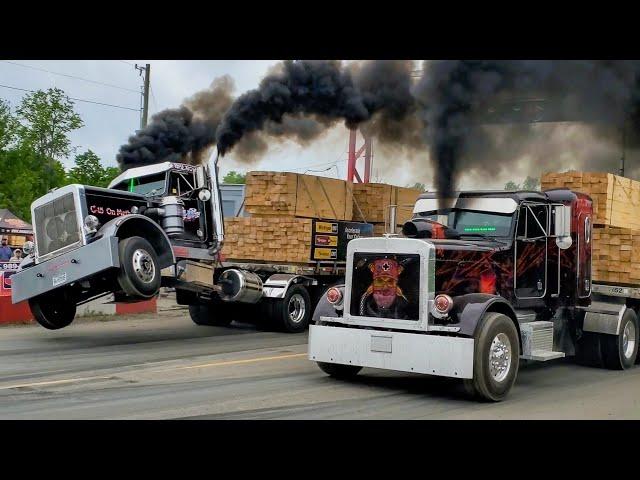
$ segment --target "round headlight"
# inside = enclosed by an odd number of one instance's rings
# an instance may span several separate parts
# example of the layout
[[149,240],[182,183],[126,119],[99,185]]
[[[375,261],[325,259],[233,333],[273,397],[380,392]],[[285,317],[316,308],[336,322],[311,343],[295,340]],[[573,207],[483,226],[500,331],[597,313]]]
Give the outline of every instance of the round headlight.
[[87,230],[91,231],[96,230],[99,225],[99,220],[96,216],[92,215],[87,215],[84,220],[84,224]]
[[203,202],[209,201],[211,197],[211,193],[210,191],[206,189],[202,189],[198,194],[198,198]]
[[327,300],[330,304],[335,305],[339,305],[342,300],[342,293],[339,289],[335,287],[332,287],[327,290],[326,295]]
[[27,241],[23,244],[22,251],[26,254],[24,255],[28,255],[32,253],[33,252],[34,244],[32,241]]
[[434,305],[435,309],[439,314],[444,315],[448,314],[451,309],[453,305],[453,299],[448,295],[444,294],[440,294],[435,297],[434,301]]
[[139,208],[136,206],[132,206],[130,210],[131,213],[133,214],[137,214],[139,212]]

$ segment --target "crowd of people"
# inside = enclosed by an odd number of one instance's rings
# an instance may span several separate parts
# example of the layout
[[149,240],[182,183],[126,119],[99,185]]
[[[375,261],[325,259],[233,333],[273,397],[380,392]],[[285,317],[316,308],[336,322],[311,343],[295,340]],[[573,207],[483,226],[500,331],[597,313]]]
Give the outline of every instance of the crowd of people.
[[8,246],[6,239],[3,239],[0,248],[0,261],[5,262],[17,262],[21,261],[22,257],[22,249],[18,248],[14,249]]

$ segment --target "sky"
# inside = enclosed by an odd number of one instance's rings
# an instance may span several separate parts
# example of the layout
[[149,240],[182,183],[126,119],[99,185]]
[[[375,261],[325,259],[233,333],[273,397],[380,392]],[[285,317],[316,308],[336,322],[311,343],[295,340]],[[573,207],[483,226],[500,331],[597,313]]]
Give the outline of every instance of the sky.
[[[158,111],[179,106],[184,99],[209,86],[214,78],[227,74],[235,81],[235,96],[258,86],[260,80],[278,60],[223,60],[219,61],[163,60],[17,60],[0,60],[0,97],[16,107],[26,92],[6,87],[34,90],[58,87],[70,97],[113,105],[108,106],[76,101],[74,107],[84,121],[84,126],[71,134],[72,144],[79,154],[89,149],[98,154],[103,164],[115,166],[118,149],[140,126],[141,88],[143,81],[134,65],[151,64],[149,111],[149,118]],[[340,124],[309,146],[303,147],[291,142],[272,144],[266,156],[253,165],[235,163],[232,152],[221,160],[221,175],[230,171],[265,170],[292,171],[345,179],[346,175],[348,140],[348,130]],[[377,150],[374,140],[373,153],[372,181],[407,186],[418,182],[433,187],[433,176],[427,151],[407,159],[402,152]],[[482,188],[502,188],[513,172],[507,172],[490,179],[483,179]],[[464,189],[476,186],[473,175],[462,176],[459,186]],[[73,165],[72,157],[63,161],[67,169]],[[363,141],[359,136],[357,149]]]
[[[179,106],[184,99],[209,86],[214,78],[227,74],[235,81],[236,95],[256,87],[269,68],[280,60],[193,61],[147,60],[12,60],[0,60],[0,98],[9,102],[14,109],[28,92],[6,88],[11,87],[34,90],[57,87],[63,90],[69,97],[114,105],[126,109],[75,101],[75,108],[84,121],[84,126],[70,135],[77,154],[89,149],[97,153],[104,165],[116,165],[115,157],[119,148],[140,126],[141,88],[143,81],[134,65],[151,64],[149,111],[149,118],[158,111]],[[254,165],[239,164],[234,161],[232,152],[221,161],[221,171],[223,175],[230,170],[268,170],[293,171],[345,179],[348,142],[348,130],[339,125],[310,146],[302,147],[292,142],[273,145],[265,157]],[[372,180],[404,185],[418,181],[430,185],[430,179],[424,174],[418,177],[407,168],[388,169],[385,158],[378,159],[374,143]],[[73,157],[62,162],[69,168],[73,163]],[[363,141],[359,137],[358,148]]]

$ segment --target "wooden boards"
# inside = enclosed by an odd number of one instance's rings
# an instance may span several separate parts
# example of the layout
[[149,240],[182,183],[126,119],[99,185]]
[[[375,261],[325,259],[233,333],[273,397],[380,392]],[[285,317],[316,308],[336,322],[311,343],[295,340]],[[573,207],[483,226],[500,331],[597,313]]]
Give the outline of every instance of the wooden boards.
[[598,225],[627,228],[640,229],[640,182],[608,173],[602,172],[584,172],[571,171],[560,173],[545,173],[541,179],[541,190],[562,187],[587,194],[592,198],[594,210],[593,224]]
[[395,186],[386,184],[372,183],[365,184],[353,184],[353,198],[354,202],[353,211],[354,220],[361,221],[365,221],[376,224],[384,224],[388,216],[388,205],[398,205],[397,212],[397,224],[402,225],[412,217],[413,207],[418,197],[422,193],[420,190]]
[[336,220],[352,220],[353,203],[350,185],[342,180],[285,172],[249,172],[247,176],[244,207],[245,211],[254,216],[291,216],[307,218],[320,218]]
[[261,261],[296,263],[307,263],[311,260],[312,226],[312,219],[269,215],[264,217],[231,217],[225,219],[225,241],[222,252],[224,257],[231,260],[250,259]]
[[610,227],[605,226],[601,227],[595,226],[593,230],[592,273],[593,281],[605,283],[640,284],[640,229],[633,229]]

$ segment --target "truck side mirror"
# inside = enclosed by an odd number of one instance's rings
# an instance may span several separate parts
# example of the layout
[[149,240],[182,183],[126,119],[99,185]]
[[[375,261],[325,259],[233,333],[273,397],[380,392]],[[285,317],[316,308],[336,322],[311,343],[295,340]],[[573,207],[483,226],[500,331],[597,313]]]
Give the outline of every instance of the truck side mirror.
[[206,177],[204,166],[198,166],[195,171],[195,177],[196,189],[204,188],[208,188]]
[[556,205],[554,208],[555,226],[554,235],[556,238],[556,243],[560,249],[567,249],[572,245],[571,230],[571,207],[566,205]]

